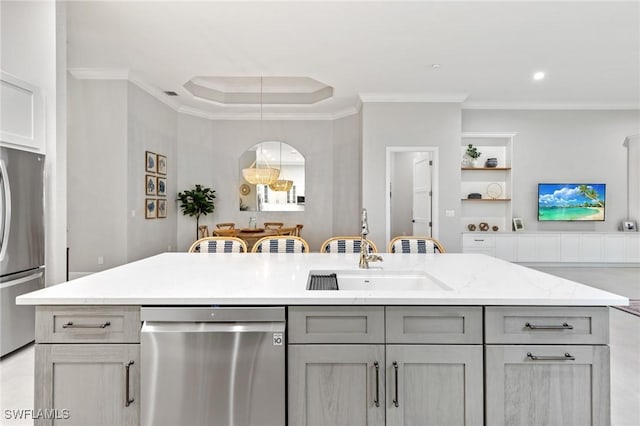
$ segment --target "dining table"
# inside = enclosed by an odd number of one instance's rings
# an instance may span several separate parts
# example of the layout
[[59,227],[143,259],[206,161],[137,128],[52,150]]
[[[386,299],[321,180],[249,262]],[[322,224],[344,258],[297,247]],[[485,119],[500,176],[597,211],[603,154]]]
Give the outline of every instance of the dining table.
[[236,236],[246,242],[249,252],[255,243],[260,239],[267,236],[273,236],[278,235],[278,229],[252,228],[241,228],[237,230]]

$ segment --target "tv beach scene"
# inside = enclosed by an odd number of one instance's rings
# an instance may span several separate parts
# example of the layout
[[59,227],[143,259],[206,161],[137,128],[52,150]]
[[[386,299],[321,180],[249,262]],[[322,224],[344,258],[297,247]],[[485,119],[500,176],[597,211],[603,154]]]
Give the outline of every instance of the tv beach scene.
[[605,184],[539,184],[538,191],[538,219],[541,221],[604,221],[605,199]]

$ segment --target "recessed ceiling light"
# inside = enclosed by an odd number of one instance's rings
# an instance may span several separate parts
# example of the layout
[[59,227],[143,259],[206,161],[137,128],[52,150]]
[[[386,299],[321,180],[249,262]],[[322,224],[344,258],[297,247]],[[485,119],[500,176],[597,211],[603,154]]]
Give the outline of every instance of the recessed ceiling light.
[[541,71],[538,71],[540,72],[536,72],[533,76],[533,79],[536,80],[541,80],[545,78],[545,73]]

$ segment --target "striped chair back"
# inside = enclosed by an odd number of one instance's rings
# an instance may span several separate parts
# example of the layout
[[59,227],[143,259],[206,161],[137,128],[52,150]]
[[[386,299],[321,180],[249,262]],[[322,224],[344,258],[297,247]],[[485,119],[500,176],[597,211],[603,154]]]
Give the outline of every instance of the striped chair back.
[[252,248],[252,253],[309,253],[309,247],[306,241],[301,238],[293,236],[270,236],[259,239]]
[[[334,237],[327,240],[323,243],[320,249],[321,253],[361,253],[361,241],[360,237],[354,236],[342,236],[340,237]],[[377,248],[373,242],[367,239],[367,242],[369,246],[369,253],[376,253],[378,252]]]
[[202,238],[193,243],[189,249],[189,253],[247,253],[247,245],[243,240],[233,237],[205,237],[207,238]]
[[391,240],[389,244],[388,251],[391,253],[445,253],[445,250],[441,243],[435,239],[429,237],[411,236],[404,236],[400,237],[397,237]]

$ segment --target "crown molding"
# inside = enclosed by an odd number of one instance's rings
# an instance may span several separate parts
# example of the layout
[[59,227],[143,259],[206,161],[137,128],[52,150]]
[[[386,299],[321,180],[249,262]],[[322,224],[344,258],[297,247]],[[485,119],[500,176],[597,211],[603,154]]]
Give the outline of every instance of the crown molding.
[[68,72],[77,79],[86,80],[125,80],[129,79],[129,70],[125,68],[86,68],[79,67],[75,68],[68,68]]
[[509,110],[640,110],[640,103],[573,103],[575,104],[551,103],[547,104],[541,103],[522,103],[488,102],[475,102],[471,101],[462,103],[462,109]]
[[445,94],[429,93],[360,93],[359,98],[362,103],[446,103],[462,103],[468,98],[468,94],[456,93]]
[[[350,107],[336,113],[270,113],[262,115],[262,121],[286,120],[293,121],[330,121],[356,114],[358,111],[354,108]],[[261,118],[259,113],[211,113],[196,108],[185,106],[181,106],[176,110],[180,113],[210,120],[214,121],[227,120],[252,120],[259,121]]]
[[166,105],[177,111],[181,107],[180,103],[166,95],[163,91],[147,83],[138,76],[127,69],[109,68],[69,68],[68,70],[71,75],[77,79],[82,80],[124,80],[128,81]]

